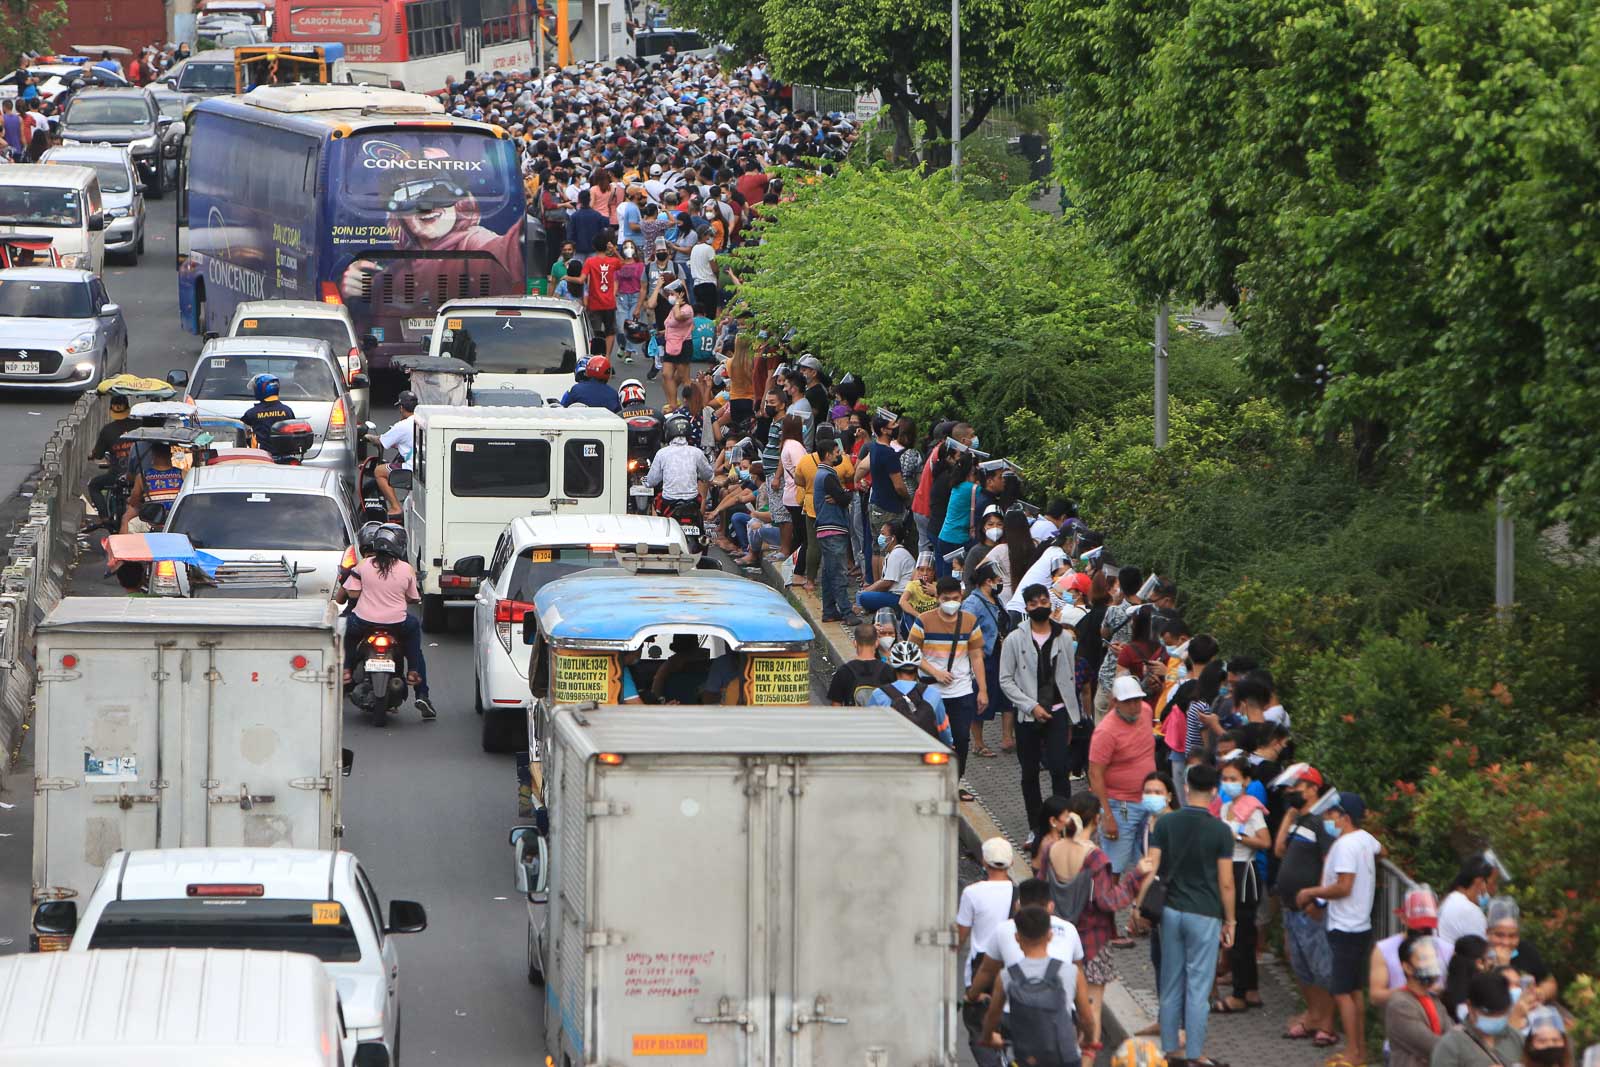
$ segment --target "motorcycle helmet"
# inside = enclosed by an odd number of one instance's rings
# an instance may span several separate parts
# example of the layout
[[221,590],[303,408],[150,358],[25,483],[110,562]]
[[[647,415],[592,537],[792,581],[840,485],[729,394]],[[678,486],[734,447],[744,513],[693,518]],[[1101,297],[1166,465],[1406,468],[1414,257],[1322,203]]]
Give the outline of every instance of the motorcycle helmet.
[[579,382],[583,381],[588,377],[587,370],[588,364],[591,357],[587,355],[578,357],[575,366],[575,380]]
[[385,523],[373,534],[372,547],[375,553],[389,556],[399,559],[405,559],[407,547],[406,533],[403,527],[392,523]]
[[277,375],[266,373],[254,375],[251,381],[252,394],[258,402],[264,402],[269,398],[278,395],[280,390],[280,381]]
[[604,355],[591,356],[587,363],[587,374],[589,378],[603,382],[608,381],[612,375],[611,361]]
[[651,331],[647,325],[637,319],[626,319],[623,325],[623,334],[628,342],[634,344],[644,344],[649,341]]
[[669,417],[666,421],[664,427],[664,440],[669,443],[679,439],[687,440],[690,428],[690,420],[681,414]]
[[646,390],[643,384],[636,378],[630,378],[622,383],[619,389],[619,397],[622,404],[626,407],[638,405],[643,405],[646,401]]
[[921,647],[909,641],[902,640],[894,643],[889,650],[888,661],[890,667],[897,670],[917,668],[922,662],[923,656]]
[[377,533],[385,524],[375,520],[364,523],[357,532],[357,544],[358,552],[363,556],[371,554],[374,550],[374,544]]

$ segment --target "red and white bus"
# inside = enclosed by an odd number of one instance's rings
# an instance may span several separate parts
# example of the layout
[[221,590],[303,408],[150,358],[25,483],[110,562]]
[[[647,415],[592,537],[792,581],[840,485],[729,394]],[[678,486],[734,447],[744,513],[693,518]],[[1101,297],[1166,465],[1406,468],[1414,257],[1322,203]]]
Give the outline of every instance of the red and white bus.
[[290,43],[342,42],[349,67],[382,73],[393,86],[416,92],[432,92],[443,88],[447,74],[459,79],[467,68],[479,72],[530,68],[534,64],[533,23],[530,0],[275,0],[274,39]]

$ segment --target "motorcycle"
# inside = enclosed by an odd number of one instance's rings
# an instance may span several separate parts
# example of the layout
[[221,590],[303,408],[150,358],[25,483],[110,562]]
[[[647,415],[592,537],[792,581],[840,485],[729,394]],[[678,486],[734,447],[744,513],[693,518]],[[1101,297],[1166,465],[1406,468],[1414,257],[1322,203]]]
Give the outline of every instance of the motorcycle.
[[375,522],[382,523],[388,521],[387,501],[383,495],[376,476],[376,470],[383,461],[381,456],[373,455],[364,459],[360,465],[358,481],[360,490],[360,523]]
[[274,463],[282,465],[299,465],[303,457],[315,444],[315,432],[310,423],[297,419],[283,419],[271,424],[270,432],[261,444],[263,448],[272,458]]
[[364,637],[357,654],[346,696],[358,708],[367,713],[373,726],[384,727],[388,716],[404,703],[408,695],[407,666],[403,646],[398,632],[376,627]]
[[642,483],[649,471],[652,460],[661,443],[662,419],[653,411],[633,411],[623,413],[628,428],[627,471],[630,514],[649,515],[654,507],[655,493]]
[[656,507],[657,514],[670,518],[679,524],[684,534],[691,553],[697,556],[703,555],[706,549],[706,539],[703,532],[701,508],[699,502],[690,500],[669,502],[664,498],[658,497]]

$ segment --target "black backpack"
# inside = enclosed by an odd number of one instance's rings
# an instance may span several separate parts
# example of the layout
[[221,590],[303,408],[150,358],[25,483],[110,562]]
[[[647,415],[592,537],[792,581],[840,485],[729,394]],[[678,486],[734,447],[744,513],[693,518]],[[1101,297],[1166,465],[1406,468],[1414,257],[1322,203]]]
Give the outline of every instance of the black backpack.
[[941,740],[938,727],[938,718],[932,706],[924,697],[927,686],[923,683],[918,683],[908,692],[902,692],[892,683],[888,683],[879,688],[889,699],[891,706],[910,721],[937,740]]

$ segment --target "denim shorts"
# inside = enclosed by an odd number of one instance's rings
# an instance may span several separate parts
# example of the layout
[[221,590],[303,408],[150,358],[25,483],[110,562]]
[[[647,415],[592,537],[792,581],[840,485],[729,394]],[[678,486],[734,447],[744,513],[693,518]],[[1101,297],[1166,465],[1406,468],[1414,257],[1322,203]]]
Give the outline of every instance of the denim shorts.
[[1284,918],[1286,938],[1291,966],[1297,978],[1305,985],[1327,989],[1331,981],[1332,959],[1326,931],[1322,920],[1309,917],[1304,912],[1285,909]]

